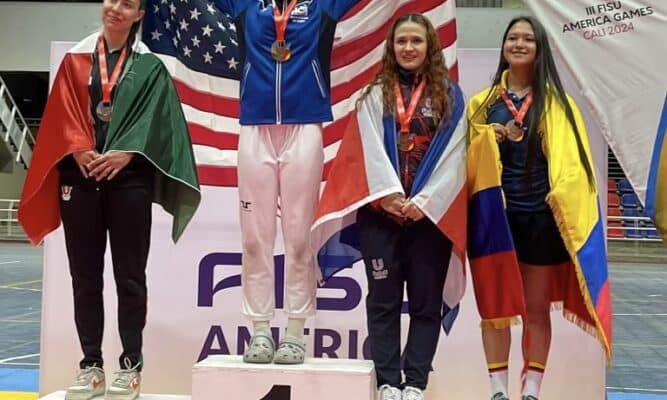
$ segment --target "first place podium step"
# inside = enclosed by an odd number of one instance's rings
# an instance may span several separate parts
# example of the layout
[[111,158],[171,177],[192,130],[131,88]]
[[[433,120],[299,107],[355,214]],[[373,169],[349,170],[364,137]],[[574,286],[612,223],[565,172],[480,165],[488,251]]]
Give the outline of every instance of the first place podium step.
[[339,400],[343,399],[366,400],[374,399],[376,391],[375,375],[372,361],[340,359],[306,358],[305,363],[300,365],[256,364],[243,363],[241,356],[212,356],[196,364],[193,369],[192,382],[192,400],[219,400],[223,398],[238,400]]

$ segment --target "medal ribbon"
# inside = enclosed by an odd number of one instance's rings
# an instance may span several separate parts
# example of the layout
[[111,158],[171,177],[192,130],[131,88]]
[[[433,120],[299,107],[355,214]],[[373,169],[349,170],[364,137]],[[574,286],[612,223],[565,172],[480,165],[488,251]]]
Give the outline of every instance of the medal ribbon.
[[274,11],[274,21],[276,33],[277,42],[281,45],[285,45],[285,36],[289,18],[297,3],[297,0],[291,0],[289,4],[285,10],[281,13],[275,1],[273,1]]
[[103,36],[100,35],[97,46],[99,66],[103,100],[102,100],[105,105],[111,105],[111,92],[115,85],[116,85],[121,72],[122,66],[125,60],[127,53],[127,46],[124,46],[122,50],[119,58],[113,70],[111,78],[108,75],[106,55]]
[[514,117],[515,124],[519,127],[523,127],[523,121],[528,110],[532,104],[533,100],[533,95],[532,90],[527,94],[521,108],[517,111],[516,107],[507,94],[506,90],[503,88],[499,88],[499,93],[506,105],[508,109]]
[[404,101],[398,81],[395,82],[394,87],[394,92],[396,99],[396,107],[400,125],[400,132],[403,134],[408,134],[410,129],[410,122],[415,112],[417,106],[422,96],[426,86],[425,78],[423,79],[413,92],[412,94],[410,103],[406,112]]

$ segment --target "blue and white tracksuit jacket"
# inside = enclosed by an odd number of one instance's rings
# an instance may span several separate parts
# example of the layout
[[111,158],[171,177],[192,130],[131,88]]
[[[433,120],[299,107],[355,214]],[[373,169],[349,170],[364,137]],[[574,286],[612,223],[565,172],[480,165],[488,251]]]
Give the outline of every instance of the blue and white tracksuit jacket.
[[[219,8],[232,16],[236,25],[243,67],[240,89],[240,124],[245,125],[321,123],[332,120],[330,89],[330,61],[336,25],[339,19],[360,0],[299,0],[289,19],[285,37],[293,56],[288,62],[278,62],[271,57],[270,49],[276,38],[273,0],[215,0]],[[281,0],[278,4],[288,3],[290,0]]]

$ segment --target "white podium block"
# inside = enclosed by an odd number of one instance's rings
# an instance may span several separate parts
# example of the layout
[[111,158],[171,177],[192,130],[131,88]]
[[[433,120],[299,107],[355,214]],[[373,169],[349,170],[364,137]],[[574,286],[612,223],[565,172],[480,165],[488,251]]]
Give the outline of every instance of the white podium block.
[[[152,394],[145,394],[141,393],[138,400],[191,400],[191,396],[181,395],[174,395]],[[57,391],[40,398],[40,400],[63,400],[65,397],[65,391]],[[93,398],[96,400],[100,400],[104,398],[103,396]]]
[[376,392],[375,372],[371,361],[343,359],[306,358],[305,363],[301,365],[256,364],[243,363],[241,356],[211,356],[193,366],[192,385],[192,400],[218,400],[222,398],[238,400],[338,400],[342,399],[373,400]]

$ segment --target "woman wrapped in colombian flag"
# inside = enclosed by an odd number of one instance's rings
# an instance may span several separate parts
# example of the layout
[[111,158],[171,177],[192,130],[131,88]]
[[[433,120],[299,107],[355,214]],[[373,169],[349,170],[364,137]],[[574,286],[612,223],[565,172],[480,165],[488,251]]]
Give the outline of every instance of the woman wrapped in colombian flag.
[[534,400],[538,398],[551,340],[550,310],[553,302],[563,306],[564,316],[599,339],[609,358],[611,335],[611,311],[604,238],[590,151],[583,120],[575,103],[563,90],[544,29],[533,17],[518,17],[511,21],[504,34],[499,64],[492,86],[475,95],[468,105],[469,137],[468,164],[469,220],[468,250],[477,302],[482,319],[483,340],[491,382],[493,400],[509,399],[507,377],[511,323],[524,319],[524,368],[522,376],[522,400]]

